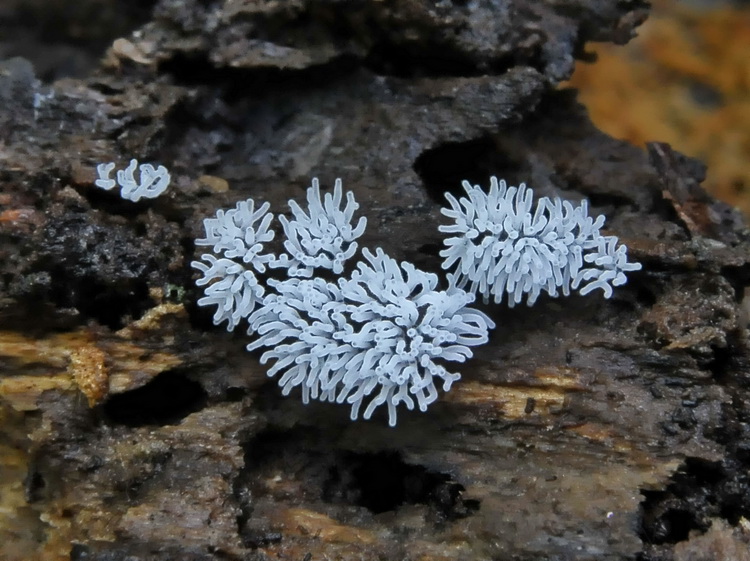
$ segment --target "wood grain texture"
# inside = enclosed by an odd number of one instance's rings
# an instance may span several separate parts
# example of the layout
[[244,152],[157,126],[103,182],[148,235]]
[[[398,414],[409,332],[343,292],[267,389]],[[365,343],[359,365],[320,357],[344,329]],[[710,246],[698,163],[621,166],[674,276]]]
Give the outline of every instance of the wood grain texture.
[[[357,2],[345,10],[335,1],[278,2],[161,0],[148,23],[113,46],[92,76],[44,84],[22,58],[0,62],[0,326],[0,551],[7,559],[144,560],[388,559],[433,560],[699,559],[706,551],[739,551],[746,541],[750,504],[750,378],[745,291],[750,275],[748,234],[738,213],[701,192],[702,165],[656,143],[646,152],[598,132],[570,90],[557,90],[585,40],[626,41],[643,15],[642,2]],[[403,412],[392,430],[381,411],[371,422],[349,422],[347,407],[283,398],[241,333],[229,334],[212,325],[209,311],[197,307],[191,262],[202,219],[247,197],[269,201],[276,212],[303,193],[313,175],[329,186],[337,176],[354,192],[369,223],[361,244],[438,273],[443,192],[459,193],[461,179],[484,185],[492,174],[534,188],[537,195],[588,201],[643,266],[609,301],[598,297],[542,298],[532,307],[485,306],[498,328],[461,370],[462,381],[425,413]],[[131,159],[167,165],[174,181],[167,194],[135,205],[93,187],[95,163]]]

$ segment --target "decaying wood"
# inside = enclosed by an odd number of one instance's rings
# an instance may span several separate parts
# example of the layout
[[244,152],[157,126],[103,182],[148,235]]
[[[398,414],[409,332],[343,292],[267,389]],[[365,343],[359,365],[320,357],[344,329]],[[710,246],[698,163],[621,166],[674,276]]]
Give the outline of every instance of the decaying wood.
[[[750,274],[750,245],[742,218],[701,191],[702,166],[656,143],[645,153],[596,131],[571,91],[557,90],[587,40],[626,41],[645,13],[642,1],[381,2],[160,0],[150,20],[127,37],[117,37],[91,77],[41,83],[26,59],[0,62],[0,537],[0,556],[9,559],[143,560],[386,559],[432,560],[503,559],[721,559],[738,559],[750,539],[750,375],[744,295]],[[209,312],[196,307],[197,292],[189,265],[203,218],[246,197],[269,201],[278,213],[318,175],[325,186],[338,177],[355,193],[370,226],[360,242],[437,273],[441,194],[460,189],[460,179],[486,184],[490,174],[532,186],[539,195],[587,198],[644,267],[608,301],[596,296],[542,299],[533,307],[485,306],[497,324],[490,341],[461,369],[462,381],[425,413],[401,413],[393,430],[379,413],[373,421],[351,423],[347,408],[283,398],[256,356],[243,351],[248,338],[212,326]],[[95,163],[135,158],[168,165],[174,183],[160,199],[134,204],[93,187]]]

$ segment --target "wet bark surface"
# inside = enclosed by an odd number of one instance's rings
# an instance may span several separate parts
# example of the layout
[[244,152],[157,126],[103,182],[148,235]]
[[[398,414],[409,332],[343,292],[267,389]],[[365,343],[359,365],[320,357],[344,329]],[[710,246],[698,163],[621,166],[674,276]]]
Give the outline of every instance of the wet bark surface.
[[[0,62],[0,551],[8,559],[144,560],[189,559],[440,559],[745,559],[750,532],[750,380],[745,293],[750,277],[750,245],[742,217],[701,190],[703,166],[655,142],[646,152],[605,136],[590,123],[574,92],[557,88],[591,39],[625,43],[645,14],[644,2],[486,2],[162,1],[122,14],[105,9],[112,35],[103,34],[86,3],[58,27],[78,29],[83,76],[39,72],[56,48],[22,49],[28,13],[6,7],[0,20],[16,26],[14,45],[2,44],[2,53],[26,55]],[[301,199],[314,175],[328,188],[338,176],[355,195],[369,226],[360,243],[439,274],[443,192],[458,194],[463,178],[486,186],[490,174],[533,187],[536,195],[584,199],[643,266],[607,301],[597,294],[540,300],[532,307],[483,306],[498,326],[460,371],[462,379],[425,413],[401,411],[396,429],[378,412],[371,421],[350,422],[348,407],[284,398],[241,332],[229,334],[212,324],[210,311],[198,307],[193,261],[204,218],[251,196],[284,213],[288,198]],[[132,203],[93,186],[96,163],[114,161],[122,168],[131,158],[165,164],[173,176],[169,190],[157,199]],[[95,50],[104,38],[111,45],[99,63]]]

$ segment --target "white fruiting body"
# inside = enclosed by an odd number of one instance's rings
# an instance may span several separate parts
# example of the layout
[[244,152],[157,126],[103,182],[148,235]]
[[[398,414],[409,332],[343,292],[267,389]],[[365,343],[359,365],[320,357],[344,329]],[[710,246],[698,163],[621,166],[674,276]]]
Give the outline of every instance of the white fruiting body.
[[499,304],[506,294],[510,306],[520,303],[525,296],[528,305],[533,305],[542,291],[554,297],[561,291],[566,297],[573,288],[583,295],[600,288],[608,299],[612,294],[612,287],[627,283],[626,272],[640,270],[641,264],[627,262],[627,248],[623,245],[617,246],[618,237],[601,235],[600,230],[604,223],[604,216],[590,217],[586,200],[575,208],[570,202],[542,197],[533,205],[533,192],[523,184],[516,187],[507,187],[505,182],[492,177],[488,193],[464,180],[463,185],[467,196],[458,200],[448,192],[446,196],[451,208],[442,208],[441,213],[454,220],[454,224],[438,226],[440,232],[457,235],[444,240],[446,247],[440,254],[444,258],[443,269],[454,269],[457,286],[482,295],[486,302],[491,298]]

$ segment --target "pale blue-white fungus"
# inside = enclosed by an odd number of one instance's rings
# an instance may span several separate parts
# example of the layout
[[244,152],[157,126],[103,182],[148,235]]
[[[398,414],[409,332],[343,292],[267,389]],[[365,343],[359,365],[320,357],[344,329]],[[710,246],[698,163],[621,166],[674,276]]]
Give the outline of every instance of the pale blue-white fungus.
[[331,270],[336,274],[342,273],[345,262],[355,254],[358,245],[355,240],[363,234],[367,220],[363,217],[359,218],[356,226],[352,227],[352,219],[358,206],[351,191],[346,193],[346,206],[341,209],[343,195],[341,179],[336,179],[333,194],[327,192],[321,201],[318,178],[313,178],[311,187],[307,191],[307,213],[293,200],[288,201],[294,218],[289,220],[283,215],[279,215],[286,237],[284,247],[287,251],[271,263],[272,267],[287,268],[289,276],[300,277],[311,277],[315,268],[323,268]]
[[351,420],[356,419],[364,402],[369,401],[362,416],[367,420],[378,406],[387,405],[390,426],[396,426],[397,406],[403,403],[410,411],[416,404],[422,412],[438,397],[437,382],[446,392],[461,375],[447,371],[442,363],[454,361],[461,362],[473,356],[469,347],[487,343],[488,329],[494,327],[493,321],[480,311],[467,307],[474,300],[474,296],[454,286],[447,291],[436,290],[438,276],[421,271],[408,262],[398,263],[378,248],[375,253],[363,250],[365,261],[358,263],[350,278],[339,278],[336,284],[318,278],[308,279],[293,278],[268,282],[276,291],[267,295],[262,305],[249,318],[251,332],[256,331],[259,338],[248,346],[248,351],[264,347],[261,362],[276,361],[268,372],[269,377],[281,373],[279,383],[285,396],[295,387],[301,387],[303,403],[308,403],[310,399],[351,404]]
[[265,290],[255,273],[265,273],[267,264],[274,260],[274,255],[263,251],[265,244],[274,238],[274,230],[268,230],[274,216],[267,212],[271,205],[266,202],[256,210],[254,201],[250,199],[238,203],[234,209],[217,211],[216,218],[204,219],[205,238],[195,240],[196,245],[212,247],[214,254],[206,253],[201,256],[201,261],[194,261],[190,264],[204,275],[195,282],[199,286],[205,286],[204,297],[198,300],[199,306],[217,306],[213,317],[214,325],[227,321],[227,330],[232,331],[242,319],[250,315],[258,304],[262,302]]
[[453,224],[439,226],[439,231],[457,236],[443,240],[446,247],[441,253],[444,269],[454,269],[456,286],[482,295],[486,303],[492,297],[498,304],[506,294],[510,306],[520,303],[525,296],[528,305],[532,305],[543,290],[555,298],[559,289],[566,297],[573,288],[583,295],[600,288],[608,299],[612,294],[612,287],[627,283],[625,272],[642,269],[640,264],[628,262],[626,245],[617,245],[617,236],[603,236],[600,231],[605,219],[602,215],[595,218],[588,216],[588,203],[584,200],[578,207],[558,198],[541,197],[534,207],[532,190],[523,185],[507,187],[505,182],[492,177],[489,192],[485,193],[479,186],[473,186],[466,180],[462,184],[467,195],[459,200],[449,193],[445,194],[451,208],[440,209],[444,215],[454,220]]
[[[141,198],[154,198],[162,194],[169,185],[171,178],[166,168],[162,164],[155,168],[150,164],[143,164],[139,166],[137,159],[132,159],[128,167],[123,170],[118,170],[116,174],[117,180],[111,179],[110,175],[115,167],[115,163],[102,163],[97,166],[98,179],[94,182],[96,186],[109,191],[117,185],[121,187],[120,197],[137,203]],[[136,181],[134,173],[137,169],[140,177]]]

